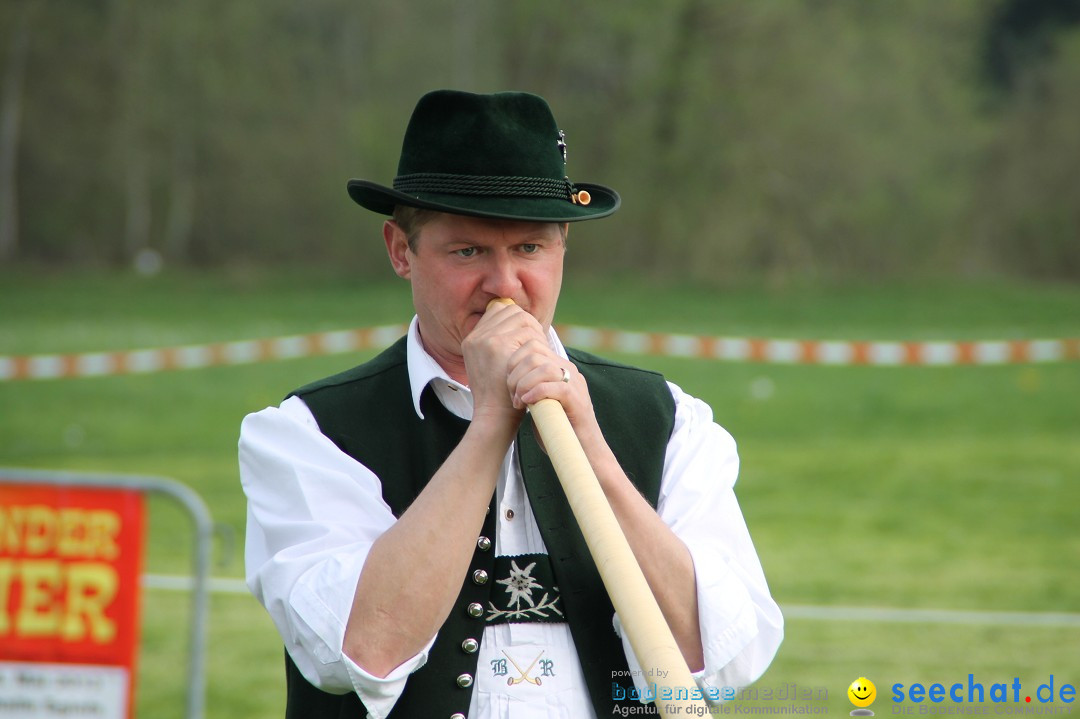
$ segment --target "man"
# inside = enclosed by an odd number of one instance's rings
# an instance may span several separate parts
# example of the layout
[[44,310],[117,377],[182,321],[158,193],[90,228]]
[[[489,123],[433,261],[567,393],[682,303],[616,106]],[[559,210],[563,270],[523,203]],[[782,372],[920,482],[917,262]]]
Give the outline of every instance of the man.
[[565,175],[566,142],[543,99],[525,93],[472,94],[438,90],[421,98],[409,123],[393,188],[358,179],[348,182],[349,195],[363,207],[390,216],[382,231],[392,268],[411,283],[416,315],[405,338],[368,363],[297,390],[279,406],[246,417],[240,437],[241,477],[249,502],[246,560],[249,587],[270,613],[286,644],[289,717],[584,717],[609,715],[629,690],[645,688],[650,677],[632,653],[525,408],[546,397],[561,402],[695,679],[704,687],[737,687],[755,680],[767,668],[782,638],[782,617],[771,597],[732,490],[739,464],[733,441],[713,420],[709,408],[656,375],[564,348],[551,327],[559,295],[569,223],[610,215],[621,201],[609,187],[572,183]]

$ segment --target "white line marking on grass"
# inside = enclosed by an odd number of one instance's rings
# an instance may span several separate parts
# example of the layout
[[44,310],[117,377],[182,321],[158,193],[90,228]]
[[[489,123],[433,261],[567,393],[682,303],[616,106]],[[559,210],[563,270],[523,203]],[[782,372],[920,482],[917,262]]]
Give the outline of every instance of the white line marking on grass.
[[[173,591],[192,591],[195,582],[192,577],[184,575],[172,575],[144,574],[141,581],[142,587],[146,589]],[[251,594],[244,580],[236,578],[208,578],[208,588],[211,593],[230,594]]]
[[909,609],[881,607],[823,606],[801,605],[782,605],[782,610],[785,618],[826,621],[857,621],[891,623],[963,624],[1064,627],[1080,627],[1080,613],[995,611],[982,610]]

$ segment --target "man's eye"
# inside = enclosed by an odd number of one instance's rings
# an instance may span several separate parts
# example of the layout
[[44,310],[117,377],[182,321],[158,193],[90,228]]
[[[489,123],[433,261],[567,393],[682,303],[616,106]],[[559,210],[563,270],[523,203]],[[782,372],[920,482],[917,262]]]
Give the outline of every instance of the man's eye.
[[521,246],[522,251],[527,254],[532,254],[538,252],[540,248],[539,244],[532,243],[528,243]]
[[477,247],[465,247],[467,248],[462,248],[455,251],[458,256],[466,258],[473,257],[477,251]]

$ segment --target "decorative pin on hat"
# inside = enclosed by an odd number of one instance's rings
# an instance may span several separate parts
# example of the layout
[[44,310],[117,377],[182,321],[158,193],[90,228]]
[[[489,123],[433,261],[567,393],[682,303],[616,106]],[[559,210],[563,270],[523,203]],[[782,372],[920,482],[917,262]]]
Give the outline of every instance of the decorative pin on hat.
[[612,214],[621,205],[618,193],[600,184],[573,183],[566,174],[566,135],[557,125],[545,99],[528,93],[508,92],[483,95],[440,89],[420,98],[405,133],[397,174],[391,188],[367,180],[353,179],[346,184],[350,195],[361,206],[382,214],[391,214],[397,204],[463,215],[541,222],[568,222],[599,218]]

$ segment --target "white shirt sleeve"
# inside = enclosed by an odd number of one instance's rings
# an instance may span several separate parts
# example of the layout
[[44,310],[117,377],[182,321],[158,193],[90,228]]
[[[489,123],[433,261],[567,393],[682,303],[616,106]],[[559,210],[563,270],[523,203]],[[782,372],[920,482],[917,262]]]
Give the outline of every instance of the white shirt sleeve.
[[[737,689],[759,679],[771,662],[783,638],[783,617],[772,597],[733,489],[740,466],[735,442],[731,435],[713,421],[712,409],[705,403],[684,393],[678,386],[668,383],[676,403],[675,423],[667,451],[657,510],[661,518],[687,546],[694,561],[700,628],[706,666],[694,677],[707,695],[725,697],[725,689]],[[616,625],[623,637],[624,648],[639,691],[645,688],[648,677],[643,677],[640,666],[616,617]]]
[[320,430],[308,407],[296,396],[281,404],[247,416],[242,424],[239,445],[241,483],[248,499],[245,560],[247,585],[270,614],[296,666],[307,680],[324,691],[341,694],[355,690],[373,717],[385,717],[401,695],[409,674],[424,665],[434,637],[422,651],[382,679],[365,672],[342,652],[344,634],[360,572],[373,542],[397,520],[382,498],[380,481],[371,471],[336,447]]

